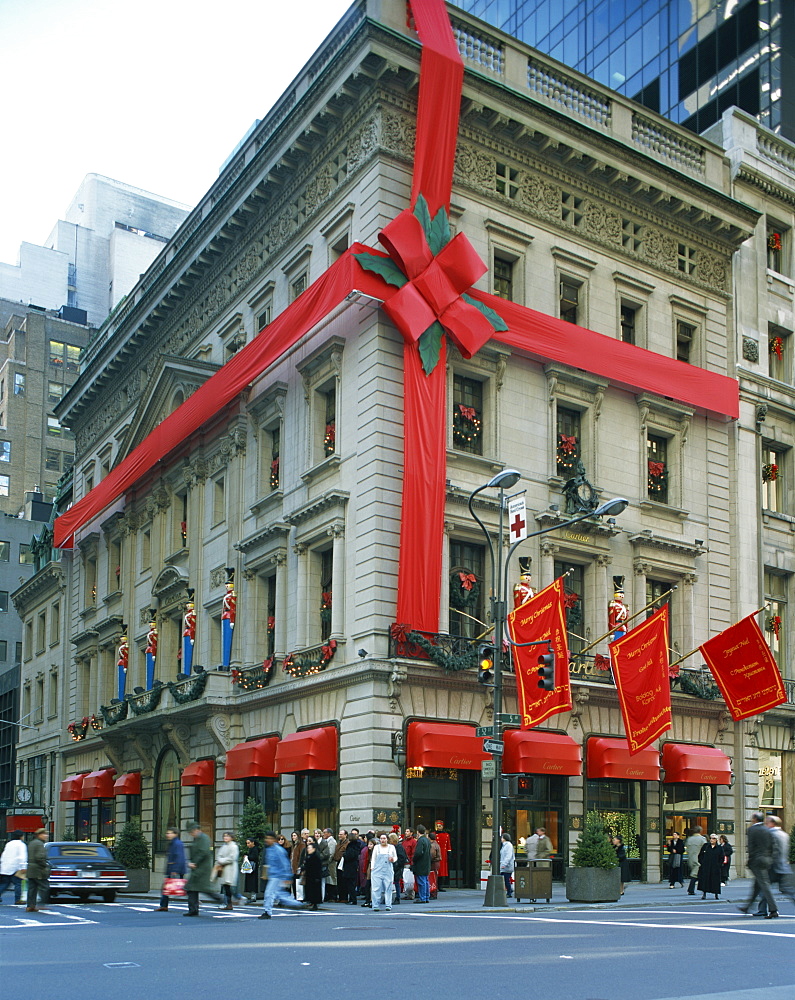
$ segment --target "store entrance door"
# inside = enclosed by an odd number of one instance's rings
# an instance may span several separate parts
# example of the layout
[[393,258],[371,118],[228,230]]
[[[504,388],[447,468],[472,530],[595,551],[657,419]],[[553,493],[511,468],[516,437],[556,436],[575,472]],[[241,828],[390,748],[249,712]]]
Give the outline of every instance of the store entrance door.
[[442,771],[437,775],[430,769],[425,769],[425,776],[409,779],[409,823],[415,829],[420,824],[426,827],[427,832],[435,832],[437,823],[441,822],[450,839],[448,886],[460,888],[479,888],[479,840],[480,830],[475,824],[480,815],[480,771]]

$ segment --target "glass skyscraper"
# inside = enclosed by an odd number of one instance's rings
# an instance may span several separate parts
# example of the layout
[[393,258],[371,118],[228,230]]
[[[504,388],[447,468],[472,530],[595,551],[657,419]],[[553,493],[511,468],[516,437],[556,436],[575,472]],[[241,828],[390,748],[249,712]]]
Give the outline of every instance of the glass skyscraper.
[[584,74],[698,133],[713,125],[728,107],[735,105],[754,116],[767,127],[795,140],[795,0],[455,0],[456,5]]

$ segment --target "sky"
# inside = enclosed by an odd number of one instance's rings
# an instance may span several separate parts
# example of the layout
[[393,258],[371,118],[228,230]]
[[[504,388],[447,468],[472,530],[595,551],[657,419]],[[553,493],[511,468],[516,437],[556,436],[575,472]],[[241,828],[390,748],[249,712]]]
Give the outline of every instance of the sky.
[[43,244],[87,173],[99,173],[192,207],[210,186],[220,167],[256,119],[262,119],[351,4],[352,0],[141,0],[0,0],[0,134],[4,138],[0,165],[0,262],[16,264],[21,241]]

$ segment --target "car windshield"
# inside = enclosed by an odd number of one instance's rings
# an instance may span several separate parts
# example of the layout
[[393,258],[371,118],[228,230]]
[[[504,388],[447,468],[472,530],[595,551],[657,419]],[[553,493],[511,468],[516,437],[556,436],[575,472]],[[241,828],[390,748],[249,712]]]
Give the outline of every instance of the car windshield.
[[47,845],[47,854],[51,857],[57,856],[76,859],[83,858],[91,858],[111,860],[113,856],[107,848],[100,844],[75,842],[77,843],[53,844]]

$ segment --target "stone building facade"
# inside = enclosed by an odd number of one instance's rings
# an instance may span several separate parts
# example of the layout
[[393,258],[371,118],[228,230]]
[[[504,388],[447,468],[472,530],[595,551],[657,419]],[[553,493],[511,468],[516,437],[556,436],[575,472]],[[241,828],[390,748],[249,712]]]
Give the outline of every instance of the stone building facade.
[[[491,695],[471,670],[449,672],[407,643],[395,615],[403,456],[402,339],[373,300],[355,292],[227,406],[78,535],[65,596],[71,654],[64,662],[61,749],[48,805],[54,822],[94,837],[135,813],[159,855],[166,824],[200,817],[214,835],[234,825],[247,795],[257,796],[279,828],[440,823],[451,833],[453,878],[475,886],[488,848],[492,800],[473,729],[492,721]],[[754,232],[760,214],[732,196],[729,164],[721,148],[660,119],[455,12],[454,25],[466,71],[451,217],[489,265],[483,288],[638,347],[638,365],[613,379],[528,351],[512,350],[494,339],[470,361],[451,350],[447,371],[447,495],[440,633],[432,638],[456,655],[469,650],[487,615],[487,550],[466,506],[470,493],[507,464],[521,471],[529,509],[547,534],[526,544],[537,587],[568,571],[570,645],[575,653],[605,632],[614,576],[623,577],[631,611],[670,601],[672,647],[681,656],[755,607],[738,598],[735,424],[721,416],[644,390],[643,362],[660,355],[726,375],[736,369],[733,255]],[[90,344],[79,384],[57,412],[76,435],[75,498],[80,498],[358,239],[372,246],[381,227],[409,203],[420,49],[399,0],[357,4],[229,164],[159,259]],[[639,768],[618,753],[624,735],[614,686],[593,659],[604,643],[573,662],[574,708],[516,743],[503,765],[524,775],[506,806],[506,825],[516,836],[546,824],[563,865],[589,808],[629,835],[637,876],[659,878],[666,831],[701,822],[739,836],[746,804],[730,777],[746,759],[747,727],[733,724],[695,660],[674,689],[674,728],[663,740],[664,776],[656,748]],[[630,499],[618,522],[566,524],[561,491],[574,470],[570,441],[597,494]],[[222,670],[222,614],[231,569],[238,603],[230,671]],[[197,613],[193,674],[184,677],[181,643],[189,590]],[[119,698],[117,661],[121,634],[129,639],[126,697]],[[487,492],[477,511],[494,534],[500,512]],[[157,631],[156,686],[146,684],[153,621]],[[462,601],[460,572],[478,583]],[[505,709],[516,712],[515,690],[508,678]],[[37,668],[36,653],[25,650],[24,674]],[[694,772],[682,768],[688,746],[697,759]]]

